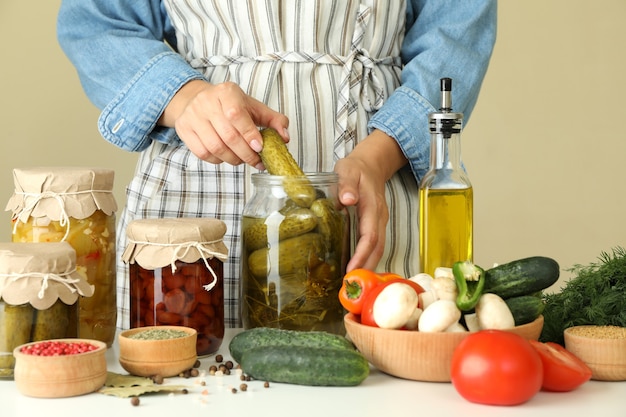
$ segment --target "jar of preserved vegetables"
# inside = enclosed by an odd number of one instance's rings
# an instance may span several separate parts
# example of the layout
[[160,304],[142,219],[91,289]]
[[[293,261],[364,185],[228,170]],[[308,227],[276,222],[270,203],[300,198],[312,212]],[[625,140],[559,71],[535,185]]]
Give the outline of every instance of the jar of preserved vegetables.
[[158,325],[176,325],[194,328],[197,332],[196,354],[201,357],[214,353],[219,349],[224,337],[224,298],[223,261],[227,258],[228,250],[223,240],[226,229],[225,223],[216,219],[188,218],[162,218],[158,219],[141,219],[130,222],[126,229],[128,244],[121,259],[129,265],[130,287],[130,328]]
[[[313,173],[301,178],[285,177],[260,173],[252,175],[254,193],[246,204],[242,218],[241,291],[242,320],[244,328],[271,327],[303,331],[318,330],[341,334],[345,333],[343,322],[344,311],[338,299],[338,293],[345,271],[349,248],[347,211],[339,205],[337,195],[338,176],[334,173]],[[312,198],[299,198],[303,196],[312,196]]]
[[15,190],[5,209],[12,211],[13,232],[12,242],[67,242],[75,249],[77,268],[83,269],[90,284],[94,285],[94,296],[79,300],[79,337],[99,340],[111,346],[115,338],[116,324],[116,276],[115,213],[117,207],[113,192],[114,172],[106,169],[61,167],[49,168],[41,167],[26,169],[13,169]]
[[0,243],[0,378],[12,378],[14,365],[13,349],[25,343],[43,340],[78,337],[78,300],[92,296],[94,288],[87,281],[86,277],[76,269],[76,251],[66,241],[48,244],[26,243]]

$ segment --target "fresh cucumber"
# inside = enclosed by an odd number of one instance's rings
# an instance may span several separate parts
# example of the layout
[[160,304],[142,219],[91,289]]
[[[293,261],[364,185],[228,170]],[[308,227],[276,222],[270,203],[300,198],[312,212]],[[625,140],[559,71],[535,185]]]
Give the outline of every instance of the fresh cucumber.
[[540,316],[543,312],[545,305],[541,297],[536,295],[524,295],[506,299],[504,300],[513,315],[515,321],[515,325],[518,326],[532,322]]
[[369,376],[369,364],[362,354],[354,349],[300,346],[283,346],[261,346],[246,351],[241,358],[240,365],[245,374],[257,380],[301,385],[320,386],[357,386]]
[[246,351],[263,346],[283,346],[296,347],[294,346],[325,348],[329,348],[333,347],[342,349],[355,350],[354,345],[346,337],[321,331],[299,331],[282,329],[265,327],[259,327],[243,331],[232,338],[229,347],[230,354],[235,361],[240,362],[243,355]]
[[485,284],[482,292],[494,293],[505,299],[525,295],[529,295],[538,291],[544,290],[552,285],[558,280],[560,272],[559,265],[554,259],[541,256],[535,256],[517,260],[488,269],[485,273]]

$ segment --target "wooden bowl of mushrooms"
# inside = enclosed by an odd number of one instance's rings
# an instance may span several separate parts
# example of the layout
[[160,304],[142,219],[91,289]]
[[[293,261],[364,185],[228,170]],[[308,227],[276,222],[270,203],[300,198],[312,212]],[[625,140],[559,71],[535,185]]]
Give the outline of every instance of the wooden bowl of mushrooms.
[[[343,320],[349,337],[356,347],[373,366],[385,373],[405,379],[433,382],[450,382],[450,367],[452,355],[455,349],[470,332],[441,332],[433,333],[414,330],[397,330],[380,328],[361,324],[356,315],[348,313]],[[539,316],[536,320],[530,323],[512,328],[508,330],[527,339],[537,340],[543,327],[543,316]]]
[[[504,300],[495,294],[481,293],[472,305],[463,310],[458,306],[458,294],[445,288],[435,288],[442,283],[452,289],[456,283],[429,279],[421,282],[419,276],[409,279],[421,285],[424,291],[417,296],[417,315],[410,313],[411,308],[402,313],[406,315],[405,319],[396,320],[399,313],[395,313],[392,321],[384,314],[394,310],[401,311],[397,307],[400,302],[389,302],[382,313],[377,312],[378,299],[361,316],[350,313],[343,317],[348,337],[371,364],[381,371],[394,376],[412,380],[435,382],[450,382],[451,360],[455,349],[469,333],[485,329],[494,329],[508,331],[519,335],[528,340],[538,340],[543,327],[543,317],[539,312],[516,325],[516,318]],[[415,304],[415,298],[404,297],[411,300]],[[395,327],[386,325],[393,322]],[[382,300],[390,300],[387,296]]]

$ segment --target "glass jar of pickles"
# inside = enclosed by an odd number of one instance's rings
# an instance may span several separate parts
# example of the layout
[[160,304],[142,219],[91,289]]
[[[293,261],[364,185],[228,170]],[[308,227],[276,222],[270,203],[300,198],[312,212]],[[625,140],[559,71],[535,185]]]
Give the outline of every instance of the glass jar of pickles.
[[76,250],[76,267],[83,270],[90,284],[94,285],[94,296],[79,300],[79,337],[99,340],[111,346],[115,338],[116,324],[116,276],[115,213],[117,207],[113,192],[114,171],[105,169],[61,167],[50,168],[42,167],[26,169],[13,169],[15,190],[5,209],[12,211],[13,233],[12,242],[67,242]]
[[260,173],[252,175],[254,193],[245,206],[242,218],[241,289],[242,320],[244,328],[267,327],[309,331],[318,330],[341,334],[345,333],[343,322],[344,311],[338,299],[338,293],[345,271],[349,248],[347,211],[339,205],[337,197],[337,175],[333,173],[322,173],[308,174],[303,178],[283,177]]
[[89,284],[85,276],[76,269],[76,252],[66,241],[44,245],[35,243],[0,243],[0,378],[12,378],[14,365],[13,349],[25,343],[43,340],[78,337],[78,300],[92,296],[94,287]]
[[121,259],[129,265],[130,291],[130,328],[159,325],[174,325],[194,328],[197,332],[196,352],[200,357],[215,353],[220,347],[224,337],[224,298],[223,261],[227,259],[228,251],[223,239],[226,229],[225,223],[216,219],[188,218],[135,219],[127,227],[128,244]]

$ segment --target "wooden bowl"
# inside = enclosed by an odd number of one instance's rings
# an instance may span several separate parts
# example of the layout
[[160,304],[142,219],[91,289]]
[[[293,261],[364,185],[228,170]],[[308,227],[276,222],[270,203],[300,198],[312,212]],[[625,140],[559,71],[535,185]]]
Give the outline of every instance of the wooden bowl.
[[[149,377],[157,375],[165,377],[175,376],[193,367],[197,359],[196,347],[197,331],[192,328],[181,326],[150,326],[126,330],[120,333],[118,338],[119,348],[119,361],[122,367],[132,375]],[[146,330],[172,330],[185,332],[187,336],[167,339],[137,339],[130,337]]]
[[76,396],[94,392],[103,386],[106,380],[107,372],[105,353],[107,349],[106,344],[100,341],[88,339],[56,339],[55,342],[78,343],[90,343],[98,348],[90,352],[53,356],[39,356],[21,352],[22,348],[47,341],[32,342],[16,347],[13,352],[15,359],[14,378],[17,389],[24,395],[32,397],[47,398],[56,398]]
[[626,328],[614,326],[601,326],[587,325],[567,328],[564,332],[565,348],[585,362],[592,369],[592,379],[604,381],[621,381],[626,380]]
[[[449,382],[451,361],[454,350],[469,333],[465,332],[435,333],[428,333],[416,331],[382,329],[370,326],[362,325],[353,314],[348,313],[343,320],[349,337],[358,349],[373,366],[385,373],[405,379],[433,382]],[[539,316],[534,322],[512,328],[511,332],[518,334],[527,339],[538,340],[543,326],[543,316]]]

